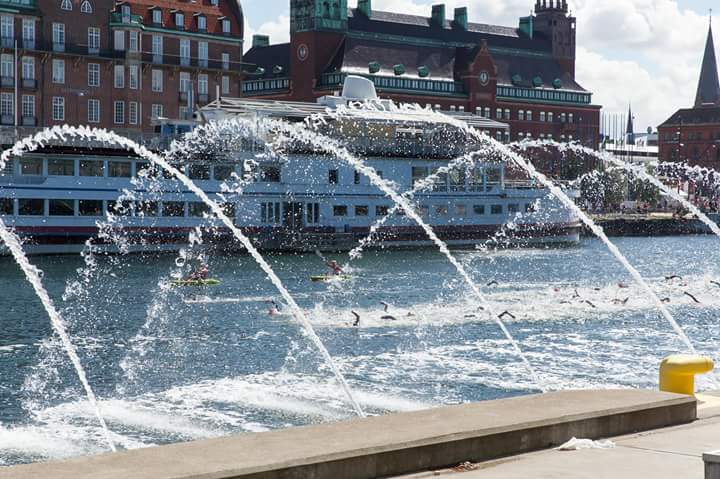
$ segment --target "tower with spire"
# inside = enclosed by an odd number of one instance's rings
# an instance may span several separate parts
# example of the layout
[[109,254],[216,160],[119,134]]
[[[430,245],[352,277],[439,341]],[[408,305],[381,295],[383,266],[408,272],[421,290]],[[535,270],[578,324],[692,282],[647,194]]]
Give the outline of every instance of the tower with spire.
[[626,130],[626,145],[635,145],[634,121],[631,104],[628,111],[628,118]]
[[720,82],[718,76],[718,66],[715,52],[712,27],[711,22],[709,29],[705,47],[700,76],[695,103],[695,107],[720,106]]

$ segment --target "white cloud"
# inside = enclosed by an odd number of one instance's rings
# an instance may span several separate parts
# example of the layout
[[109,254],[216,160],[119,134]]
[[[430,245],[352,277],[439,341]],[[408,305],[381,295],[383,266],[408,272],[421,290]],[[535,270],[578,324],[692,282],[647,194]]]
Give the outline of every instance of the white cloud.
[[247,16],[245,18],[245,35],[244,33],[245,43],[244,47],[246,51],[252,47],[252,38],[254,34],[258,34],[269,35],[271,44],[289,42],[289,16],[285,15],[280,15],[276,20],[264,23],[255,28],[250,25]]
[[[694,98],[707,28],[707,18],[691,10],[681,8],[679,0],[570,0],[571,9],[578,20],[578,43],[577,78],[580,84],[593,91],[595,103],[603,105],[608,111],[624,111],[631,100],[636,112],[639,127],[656,126],[672,114],[677,108],[691,106]],[[452,19],[454,7],[467,6],[471,21],[512,26],[517,25],[519,16],[529,15],[535,0],[446,0],[447,16]],[[441,0],[372,0],[374,9],[430,16],[431,4]],[[284,13],[276,19],[253,28],[245,28],[248,48],[254,31],[270,35],[273,43],[288,41],[289,20],[286,8]],[[356,0],[348,0],[353,7]]]

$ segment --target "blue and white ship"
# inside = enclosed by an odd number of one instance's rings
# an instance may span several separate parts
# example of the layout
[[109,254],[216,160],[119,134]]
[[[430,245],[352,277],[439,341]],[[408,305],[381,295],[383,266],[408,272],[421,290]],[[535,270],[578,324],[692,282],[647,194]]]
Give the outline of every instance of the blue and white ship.
[[[58,144],[12,160],[0,174],[0,216],[23,238],[28,254],[78,253],[88,239],[95,237],[110,211],[116,217],[109,229],[124,238],[130,251],[171,251],[187,243],[189,232],[198,227],[208,227],[206,238],[224,250],[240,248],[196,196],[174,180],[154,171],[147,161],[111,146],[74,144],[72,148]],[[393,202],[349,165],[327,155],[297,147],[282,156],[259,157],[251,145],[247,148],[179,159],[176,165],[213,199],[223,204],[227,212],[261,249],[286,251],[349,250],[365,237],[376,222],[391,213],[375,235],[381,247],[411,247],[431,244],[424,231],[401,210],[393,211]],[[525,179],[507,179],[504,163],[489,159],[439,175],[429,190],[416,192],[413,204],[420,216],[452,247],[475,247],[503,229],[512,243],[572,243],[579,242],[580,220],[548,195],[548,191]],[[373,115],[342,119],[344,128],[333,127],[333,109],[374,96],[373,87],[347,85],[342,95],[319,99],[318,104],[219,98],[197,112],[202,121],[222,121],[229,118],[263,119],[270,118],[298,122],[312,115],[328,114],[327,135],[343,131],[341,141],[403,193],[473,147],[461,130],[437,124],[421,113],[373,111]],[[456,118],[501,139],[508,126],[467,113]],[[174,132],[192,125],[164,121],[161,130]],[[150,172],[157,176],[152,187],[132,179]],[[226,186],[249,176],[239,193]],[[105,237],[94,242],[111,250],[116,247]],[[124,191],[126,199],[117,201]],[[254,166],[248,171],[249,159]]]

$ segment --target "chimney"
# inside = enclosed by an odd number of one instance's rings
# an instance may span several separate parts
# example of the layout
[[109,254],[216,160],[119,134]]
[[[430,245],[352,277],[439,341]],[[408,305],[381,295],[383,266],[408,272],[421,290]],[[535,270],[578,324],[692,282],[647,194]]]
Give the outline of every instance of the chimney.
[[358,0],[357,6],[357,10],[359,11],[367,17],[370,18],[372,10],[371,0]]
[[461,30],[468,31],[468,12],[467,7],[458,7],[460,8],[455,8],[454,13],[454,26]]
[[533,15],[525,17],[521,17],[519,21],[519,30],[523,33],[529,38],[532,39],[534,35],[534,19]]
[[261,35],[257,34],[252,36],[252,46],[253,48],[258,47],[265,47],[269,46],[270,42],[270,39],[268,35]]
[[443,28],[445,27],[446,16],[445,13],[445,4],[432,5],[431,25]]

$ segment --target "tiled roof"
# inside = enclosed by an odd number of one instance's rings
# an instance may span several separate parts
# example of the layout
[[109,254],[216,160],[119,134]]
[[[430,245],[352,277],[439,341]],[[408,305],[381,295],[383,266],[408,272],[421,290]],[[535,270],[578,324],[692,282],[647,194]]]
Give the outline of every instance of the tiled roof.
[[[498,70],[498,83],[502,84],[528,88],[536,87],[553,88],[553,83],[555,79],[561,79],[561,89],[582,92],[587,92],[584,88],[577,83],[569,73],[564,72],[562,68],[554,59],[550,58],[518,57],[518,56],[498,54],[492,54]],[[533,78],[539,77],[543,80],[543,85],[533,85]],[[513,78],[519,74],[520,82],[513,82]]]
[[679,110],[663,123],[659,127],[664,127],[677,125],[710,124],[716,124],[720,126],[720,106],[716,107],[706,107],[683,109]]
[[[289,75],[290,61],[289,53],[290,43],[284,43],[262,47],[254,47],[244,54],[243,59],[243,63],[252,65],[245,66],[244,70],[249,73],[256,71],[251,67],[254,65],[265,70],[262,75],[247,75],[246,80],[258,79],[276,77],[286,77]],[[281,73],[273,73],[275,66],[279,66],[283,69]]]

